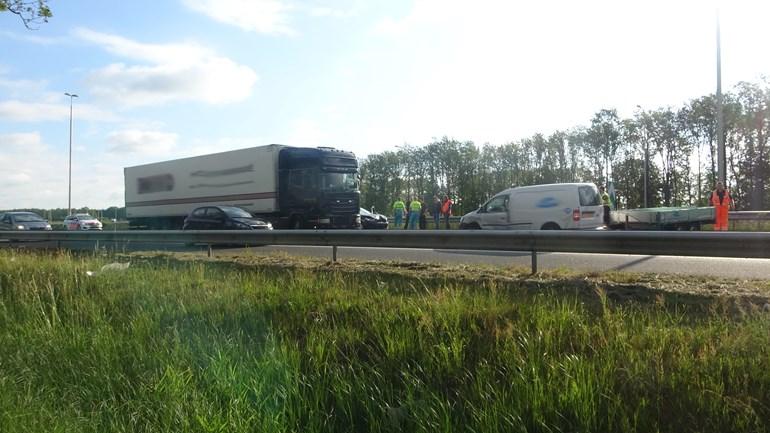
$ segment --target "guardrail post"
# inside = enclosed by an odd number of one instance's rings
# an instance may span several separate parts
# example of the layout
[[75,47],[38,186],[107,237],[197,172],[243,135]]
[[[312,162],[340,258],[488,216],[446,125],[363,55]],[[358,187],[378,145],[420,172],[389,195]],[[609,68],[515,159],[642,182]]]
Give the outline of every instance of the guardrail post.
[[209,258],[213,256],[213,249],[211,244],[208,244],[207,247],[207,255]]
[[537,252],[533,249],[531,252],[531,268],[532,274],[536,274],[538,271],[537,256]]
[[337,262],[337,254],[338,248],[335,244],[333,247],[333,262]]
[[98,238],[95,242],[95,252],[98,252],[99,250],[99,242]]

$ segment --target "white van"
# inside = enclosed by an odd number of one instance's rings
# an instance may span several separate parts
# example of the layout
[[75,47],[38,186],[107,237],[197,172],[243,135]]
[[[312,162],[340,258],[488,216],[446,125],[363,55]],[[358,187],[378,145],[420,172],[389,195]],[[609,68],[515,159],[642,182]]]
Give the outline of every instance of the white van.
[[497,194],[476,210],[463,216],[460,221],[460,229],[525,230],[592,229],[603,227],[603,209],[599,192],[593,183],[562,183],[516,187],[505,190]]

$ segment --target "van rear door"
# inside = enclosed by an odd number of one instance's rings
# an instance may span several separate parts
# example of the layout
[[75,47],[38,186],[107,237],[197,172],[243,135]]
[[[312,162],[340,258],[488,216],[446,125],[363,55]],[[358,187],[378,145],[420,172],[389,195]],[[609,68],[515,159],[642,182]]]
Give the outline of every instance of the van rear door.
[[591,229],[603,226],[603,210],[599,193],[595,185],[578,185],[579,206],[579,220],[576,221],[577,215],[573,215],[573,220],[579,229]]

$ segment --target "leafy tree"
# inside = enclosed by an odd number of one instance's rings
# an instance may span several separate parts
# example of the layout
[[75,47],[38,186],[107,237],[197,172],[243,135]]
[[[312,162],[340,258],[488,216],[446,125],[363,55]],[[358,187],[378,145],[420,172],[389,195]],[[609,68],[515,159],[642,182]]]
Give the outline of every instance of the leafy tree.
[[29,29],[34,29],[36,24],[48,22],[48,19],[52,17],[52,13],[47,4],[48,0],[0,0],[0,12],[8,11],[19,16],[25,26]]
[[[678,108],[640,109],[630,118],[621,119],[614,109],[602,109],[594,115],[588,126],[579,126],[567,131],[558,131],[548,136],[537,133],[529,137],[500,144],[485,144],[479,147],[472,142],[445,137],[422,146],[405,145],[378,155],[371,155],[362,162],[362,199],[365,206],[389,206],[397,196],[418,195],[427,199],[437,193],[447,193],[460,200],[456,213],[468,211],[505,188],[542,183],[584,181],[600,184],[612,177],[621,198],[621,204],[628,207],[644,206],[644,165],[648,161],[647,205],[652,206],[705,205],[716,178],[716,154],[715,99],[712,94],[691,100]],[[727,154],[728,184],[739,209],[766,209],[770,202],[770,84],[765,80],[759,83],[741,83],[724,96],[724,132]]]

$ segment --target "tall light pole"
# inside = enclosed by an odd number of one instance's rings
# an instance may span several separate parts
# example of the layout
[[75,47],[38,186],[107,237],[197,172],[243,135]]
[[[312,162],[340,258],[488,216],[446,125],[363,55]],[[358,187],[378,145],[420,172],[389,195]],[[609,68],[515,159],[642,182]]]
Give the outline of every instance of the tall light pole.
[[[648,209],[648,189],[649,167],[649,140],[645,133],[643,138],[644,144],[644,168],[643,191],[643,207]],[[637,113],[637,118],[643,115],[645,114],[640,104],[635,107],[643,113],[640,115],[638,110]],[[640,134],[641,137],[641,131]]]
[[63,93],[70,98],[70,106],[69,139],[69,147],[68,184],[68,215],[72,215],[71,196],[71,184],[72,162],[72,136],[73,114],[73,98],[77,98],[79,96],[77,94]]
[[726,157],[723,127],[724,120],[723,117],[723,100],[721,86],[721,42],[720,29],[719,10],[717,10],[716,35],[717,51],[716,50],[717,64],[717,88],[716,93],[717,141],[718,181],[725,185],[726,177]]

